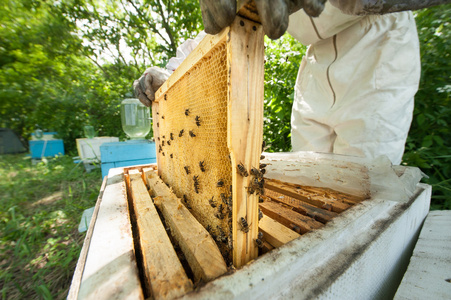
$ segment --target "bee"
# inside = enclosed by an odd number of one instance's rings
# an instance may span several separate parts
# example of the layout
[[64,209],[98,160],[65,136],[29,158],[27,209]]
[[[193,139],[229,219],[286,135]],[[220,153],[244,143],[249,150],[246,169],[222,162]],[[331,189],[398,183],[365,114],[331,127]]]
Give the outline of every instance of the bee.
[[254,185],[249,185],[251,186],[246,187],[247,191],[250,195],[254,193],[255,193],[255,189]]
[[192,137],[196,137],[196,136],[193,131],[189,131],[189,135]]
[[195,121],[196,121],[196,125],[199,127],[201,125],[200,118],[199,116],[196,116]]
[[166,102],[167,98],[167,94],[164,95],[164,99]]
[[188,202],[186,195],[183,195],[183,200],[185,204],[185,205],[188,209],[192,209],[192,208]]
[[173,133],[170,133],[170,139],[173,140],[174,140]]
[[207,225],[206,229],[209,233],[211,230],[211,225]]
[[260,163],[259,168],[261,169],[263,169],[268,165],[264,163]]
[[262,240],[257,238],[256,240],[255,238],[255,242],[258,248],[263,248],[264,245]]
[[223,187],[224,185],[224,183],[222,179],[219,179],[216,185],[216,187]]
[[260,209],[259,207],[258,212],[258,220],[260,221],[263,217],[264,216],[261,210]]
[[211,206],[211,207],[215,208],[217,206],[213,199],[215,197],[213,196],[210,200],[209,198],[209,202]]
[[260,248],[263,248],[263,233],[261,232],[258,233],[258,237],[255,241],[256,245]]
[[226,235],[220,226],[217,226],[218,231],[219,233],[217,241],[225,242],[227,241],[227,237]]
[[184,129],[182,129],[179,133],[179,137],[182,137],[184,132]]
[[215,215],[217,218],[221,220],[224,219],[225,216],[223,212],[223,205],[221,204],[219,204],[218,209]]
[[162,114],[161,119],[165,119],[164,114],[163,116]]
[[161,143],[162,147],[163,146],[165,145],[165,141],[163,140]]
[[262,155],[260,157],[261,160],[265,159],[265,157],[266,156]]
[[245,218],[243,217],[241,217],[239,221],[239,224],[241,228],[240,228],[244,233],[248,233],[249,231],[250,226],[248,224]]
[[167,146],[168,144],[170,147],[171,143],[169,139],[167,142]]
[[233,239],[231,235],[229,235],[228,242],[228,248],[231,250],[233,250]]
[[263,176],[266,172],[266,169],[261,169],[260,171]]
[[162,147],[163,146],[159,145],[159,153],[163,152],[162,151]]
[[187,175],[191,173],[190,172],[189,166],[184,166],[185,171]]
[[244,177],[248,177],[249,176],[248,172],[242,163],[240,163],[237,165],[237,169],[240,175]]
[[226,205],[227,205],[227,198],[225,194],[223,193],[220,194],[222,202]]
[[263,203],[264,201],[265,200],[261,197],[259,197],[259,203]]
[[165,156],[165,153],[163,152],[162,151],[162,155]]
[[199,184],[198,177],[200,176],[193,176],[194,184],[194,189],[196,193],[199,193]]
[[173,154],[171,152],[170,156],[171,160],[173,158]]
[[199,164],[199,166],[202,172],[205,172],[205,165],[204,161],[200,161]]
[[233,198],[231,194],[228,198],[228,200],[227,204],[230,211],[232,210],[233,202]]
[[189,116],[190,112],[190,110],[189,109],[185,109],[185,116]]
[[159,127],[159,122],[157,122],[157,127]]
[[256,169],[257,168],[252,167],[250,171],[251,174],[258,178],[262,178],[263,176],[263,175],[260,170]]

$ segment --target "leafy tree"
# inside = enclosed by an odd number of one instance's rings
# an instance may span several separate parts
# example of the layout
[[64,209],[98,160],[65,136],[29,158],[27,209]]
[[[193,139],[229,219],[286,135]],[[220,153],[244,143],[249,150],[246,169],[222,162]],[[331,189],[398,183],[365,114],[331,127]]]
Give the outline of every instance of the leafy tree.
[[451,123],[451,102],[450,98],[451,92],[451,33],[449,29],[451,17],[451,5],[445,5],[417,11],[415,14],[420,42],[422,69],[420,86],[415,98],[414,120],[410,130],[406,146],[406,152],[403,159],[405,164],[420,167],[430,178],[424,181],[433,186],[432,209],[451,209],[451,131],[449,127]]
[[301,44],[288,34],[284,34],[279,40],[273,41],[266,37],[265,38],[265,85],[264,138],[269,147],[267,150],[274,152],[291,150],[291,127],[290,123],[291,117],[291,109],[293,102],[295,81],[302,57],[305,53],[306,47]]

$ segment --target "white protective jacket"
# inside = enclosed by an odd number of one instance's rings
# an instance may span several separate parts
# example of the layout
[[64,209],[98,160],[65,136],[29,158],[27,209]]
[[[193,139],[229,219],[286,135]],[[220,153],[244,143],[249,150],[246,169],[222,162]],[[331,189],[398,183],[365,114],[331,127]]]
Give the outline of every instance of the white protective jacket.
[[291,136],[293,151],[307,151],[328,152],[373,158],[383,154],[387,155],[393,164],[400,164],[402,157],[405,143],[412,119],[414,96],[418,88],[420,73],[419,43],[414,19],[411,12],[403,12],[384,15],[360,16],[346,15],[327,2],[324,12],[317,18],[311,18],[301,10],[290,16],[288,31],[291,35],[305,45],[310,45],[305,56],[302,60],[296,83],[291,123]]

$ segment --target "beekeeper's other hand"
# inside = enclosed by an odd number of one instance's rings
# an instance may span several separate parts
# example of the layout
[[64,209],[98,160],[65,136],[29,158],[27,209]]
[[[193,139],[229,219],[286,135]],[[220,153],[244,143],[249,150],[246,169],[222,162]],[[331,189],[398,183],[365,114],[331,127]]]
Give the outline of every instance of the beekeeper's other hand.
[[[303,8],[307,14],[313,17],[318,17],[323,10],[326,0],[255,0],[255,2],[258,12],[265,34],[272,39],[276,39],[283,35],[287,28],[289,15]],[[217,34],[224,28],[232,23],[235,17],[237,7],[236,0],[200,0],[203,21],[206,32],[210,34]]]
[[160,87],[167,79],[170,75],[168,71],[164,69],[157,67],[151,67],[146,70],[140,78],[134,81],[133,86],[135,95],[145,106],[149,107],[155,99],[155,93]]

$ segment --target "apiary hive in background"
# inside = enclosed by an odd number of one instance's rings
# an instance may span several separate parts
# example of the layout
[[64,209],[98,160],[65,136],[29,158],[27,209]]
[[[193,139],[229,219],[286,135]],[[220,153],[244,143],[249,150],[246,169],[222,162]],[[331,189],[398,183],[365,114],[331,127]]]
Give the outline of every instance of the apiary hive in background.
[[250,173],[251,168],[259,168],[263,127],[263,96],[264,62],[263,31],[259,24],[237,17],[234,23],[216,36],[207,36],[157,92],[155,101],[152,108],[159,175],[185,203],[194,215],[210,232],[216,239],[225,257],[233,261],[235,266],[239,266],[256,257],[258,252],[255,243],[258,231],[258,194],[249,188],[256,179]]

